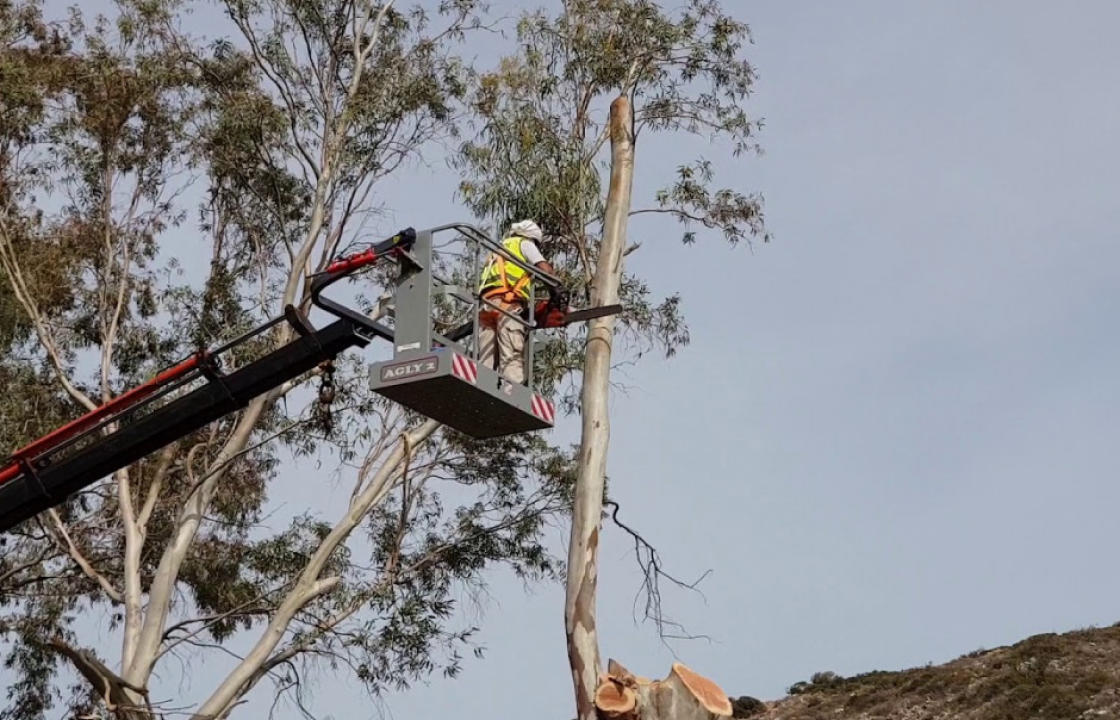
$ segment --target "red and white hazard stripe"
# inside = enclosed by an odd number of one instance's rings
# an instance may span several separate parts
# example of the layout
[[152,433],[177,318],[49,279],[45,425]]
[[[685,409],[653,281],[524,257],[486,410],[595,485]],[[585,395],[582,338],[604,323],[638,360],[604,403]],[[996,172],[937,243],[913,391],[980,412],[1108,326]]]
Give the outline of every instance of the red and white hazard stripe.
[[546,422],[553,423],[555,416],[555,407],[553,403],[540,395],[534,394],[531,401],[531,406],[533,414]]
[[452,374],[457,377],[473,384],[477,383],[477,362],[457,354],[452,354]]

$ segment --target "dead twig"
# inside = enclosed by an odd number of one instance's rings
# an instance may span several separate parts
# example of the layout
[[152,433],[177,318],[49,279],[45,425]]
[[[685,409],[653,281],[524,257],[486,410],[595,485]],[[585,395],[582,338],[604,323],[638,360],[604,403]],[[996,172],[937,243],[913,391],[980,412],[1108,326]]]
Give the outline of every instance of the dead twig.
[[635,596],[635,607],[640,596],[645,595],[645,605],[643,611],[643,619],[652,621],[657,629],[659,638],[667,645],[667,640],[689,640],[702,639],[711,640],[710,636],[689,634],[681,624],[671,620],[663,612],[660,579],[667,580],[677,587],[695,592],[704,597],[698,586],[713,570],[707,569],[694,581],[686,582],[665,571],[660,557],[655,547],[638,532],[617,518],[620,507],[616,501],[605,500],[604,505],[612,508],[610,517],[614,524],[632,537],[634,544],[634,555],[643,575],[643,581]]

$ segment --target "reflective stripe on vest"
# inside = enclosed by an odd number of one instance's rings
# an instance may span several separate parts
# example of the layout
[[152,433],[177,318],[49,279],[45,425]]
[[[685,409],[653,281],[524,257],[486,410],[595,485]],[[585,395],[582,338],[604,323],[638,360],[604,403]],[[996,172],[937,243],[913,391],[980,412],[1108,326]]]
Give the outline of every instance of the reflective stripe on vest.
[[[525,269],[493,252],[482,272],[479,290],[482,295],[486,297],[501,295],[506,302],[512,302],[516,299],[529,299],[531,295],[531,276]],[[528,261],[520,249],[524,238],[516,236],[503,239],[502,245],[509,253],[527,265]]]

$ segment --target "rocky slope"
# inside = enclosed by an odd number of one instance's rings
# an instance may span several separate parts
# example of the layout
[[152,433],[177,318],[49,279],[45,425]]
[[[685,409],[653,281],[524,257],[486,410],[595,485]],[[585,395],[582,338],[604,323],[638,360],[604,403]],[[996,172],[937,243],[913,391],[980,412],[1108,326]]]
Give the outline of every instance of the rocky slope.
[[1012,646],[971,653],[947,664],[892,672],[877,671],[847,678],[820,672],[809,681],[792,686],[790,697],[766,704],[745,696],[734,700],[735,716],[761,720],[977,720],[1088,720],[1120,718],[1120,623],[1112,627],[1034,636]]

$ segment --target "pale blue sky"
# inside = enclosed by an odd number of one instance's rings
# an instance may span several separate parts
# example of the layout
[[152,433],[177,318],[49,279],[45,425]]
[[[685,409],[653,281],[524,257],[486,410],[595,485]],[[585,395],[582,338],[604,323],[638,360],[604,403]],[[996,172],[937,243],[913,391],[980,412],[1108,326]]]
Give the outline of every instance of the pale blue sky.
[[[642,221],[631,232],[645,244],[632,263],[660,293],[683,291],[693,344],[670,362],[648,359],[625,372],[629,392],[613,395],[612,487],[627,519],[658,545],[669,570],[688,577],[712,568],[701,597],[667,592],[667,611],[713,641],[677,644],[681,658],[734,694],[773,698],[819,669],[846,674],[938,662],[1033,634],[1120,621],[1120,580],[1115,573],[1120,344],[1115,331],[1120,304],[1118,161],[1120,157],[1120,47],[1113,38],[1120,7],[1110,2],[768,2],[729,2],[754,29],[756,44],[749,52],[761,75],[752,109],[766,119],[763,157],[733,160],[719,147],[645,140],[637,145],[638,193],[645,193],[692,148],[716,161],[723,182],[764,194],[773,244],[728,250],[717,237],[683,249],[676,228]],[[530,704],[536,716],[565,720],[573,715],[563,636],[561,587],[525,591],[515,580],[497,576],[484,609],[486,661],[469,661],[459,680],[440,680],[371,708],[360,691],[324,675],[318,684],[314,707],[337,718],[516,717]],[[648,625],[634,626],[631,604],[639,583],[626,536],[608,528],[604,536],[599,613],[603,653],[646,675],[662,676],[673,659]],[[455,179],[435,168],[395,179],[383,198],[397,214],[388,224],[435,225],[460,216],[449,195]],[[190,685],[198,693],[211,684],[201,668]],[[267,698],[259,694],[245,718],[267,709]],[[570,438],[578,422],[569,418],[559,432]]]
[[[714,568],[704,585],[707,602],[674,594],[668,608],[693,631],[711,634],[716,642],[678,645],[681,657],[729,691],[771,698],[818,669],[848,674],[936,662],[1035,633],[1120,621],[1120,582],[1111,571],[1120,534],[1115,523],[1120,350],[1114,329],[1120,304],[1117,189],[1120,49],[1111,37],[1120,9],[1104,2],[1064,6],[1035,2],[736,2],[756,36],[751,56],[761,75],[753,108],[766,119],[763,158],[732,161],[715,148],[705,149],[740,189],[764,191],[774,242],[751,253],[712,242],[684,250],[670,230],[650,235],[634,263],[660,291],[683,290],[693,346],[671,362],[646,361],[628,373],[630,395],[615,394],[610,474],[627,516],[657,542],[669,567],[683,575]],[[559,589],[524,599],[515,587],[495,585],[488,659],[455,681],[390,702],[396,716],[512,717],[528,698],[489,695],[513,678],[549,717],[564,718],[570,682],[565,670]],[[648,675],[663,675],[672,658],[630,615],[637,582],[625,536],[608,530],[604,542],[600,613],[603,652]],[[638,145],[638,185],[676,162],[675,145]]]

